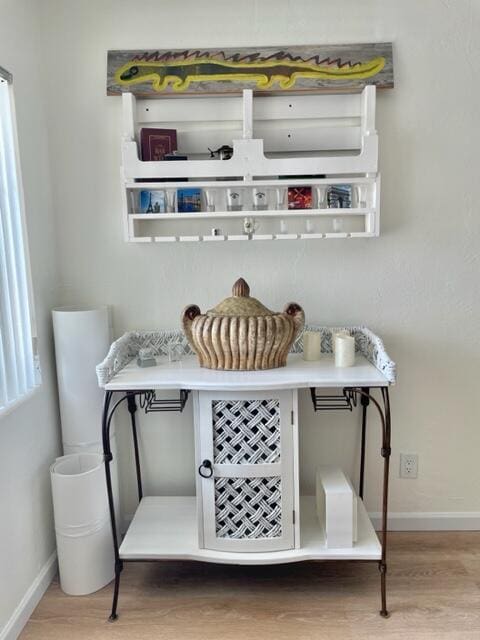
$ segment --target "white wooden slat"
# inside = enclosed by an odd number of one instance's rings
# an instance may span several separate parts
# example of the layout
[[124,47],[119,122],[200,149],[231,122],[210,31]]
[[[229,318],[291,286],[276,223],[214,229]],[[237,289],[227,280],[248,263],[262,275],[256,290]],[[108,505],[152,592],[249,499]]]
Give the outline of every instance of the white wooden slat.
[[204,235],[203,237],[202,235],[202,240],[206,242],[222,242],[226,240],[228,236],[224,235],[213,236],[211,235]]
[[344,94],[340,95],[317,95],[260,97],[254,101],[253,116],[254,120],[302,119],[317,118],[340,118],[359,117],[361,113],[361,94]]
[[138,101],[136,112],[138,123],[146,125],[153,123],[171,123],[204,121],[205,122],[232,120],[242,121],[242,97],[237,96],[233,97],[210,96],[203,98],[181,98],[160,100],[148,99]]
[[155,242],[174,242],[178,241],[178,240],[177,236],[158,236],[154,238]]
[[[253,103],[253,120],[259,120],[326,118],[345,118],[362,116],[362,94],[336,94],[330,95],[286,96],[257,97]],[[238,96],[212,96],[200,98],[177,98],[173,100],[167,100],[145,99],[137,102],[136,115],[139,123],[168,122],[188,122],[207,121],[242,120],[243,98]]]
[[193,235],[191,236],[179,236],[179,238],[178,238],[180,242],[197,242],[201,241],[201,236],[197,235]]
[[274,234],[252,234],[251,239],[255,241],[258,240],[270,240],[274,239]]
[[364,89],[361,95],[362,101],[362,130],[365,135],[369,135],[375,132],[375,121],[376,99],[376,87],[373,85],[367,85]]
[[122,93],[122,114],[123,136],[124,139],[131,140],[135,140],[136,118],[136,113],[137,109],[136,102],[136,97],[131,93]]
[[304,233],[300,234],[300,236],[301,239],[321,239],[325,238],[325,235],[321,233]]
[[306,175],[323,173],[330,174],[354,174],[376,172],[378,161],[378,138],[375,134],[364,137],[360,153],[353,154],[295,158],[294,162],[289,158],[265,158],[262,139],[242,140],[233,140],[235,152],[233,158],[227,161],[209,160],[198,160],[157,163],[139,161],[137,145],[132,142],[124,142],[122,146],[125,178],[157,178],[159,173],[165,178],[182,177],[182,173],[193,178],[199,178],[248,175],[255,176],[282,175]]
[[[320,126],[312,120],[294,127],[286,121],[282,123],[275,123],[275,128],[270,121],[254,125],[253,136],[264,140],[265,151],[270,152],[295,151],[321,151],[361,149],[361,126]],[[213,128],[207,125],[203,127],[183,129],[180,122],[177,128],[177,141],[179,151],[186,154],[207,154],[209,148],[214,150],[225,144],[232,144],[233,140],[243,137],[247,137],[239,126],[237,122],[229,122],[230,128]]]
[[281,475],[282,469],[282,465],[279,463],[263,464],[213,464],[214,476],[217,476],[233,478],[240,477],[249,478]]
[[130,242],[139,243],[151,243],[153,239],[151,238],[153,237],[141,237],[131,236],[130,241],[129,239]]
[[325,234],[325,238],[331,238],[340,239],[344,239],[349,237],[349,235],[348,233],[340,232],[333,232],[331,233],[327,233]]
[[256,126],[255,131],[255,137],[264,139],[264,148],[266,152],[320,151],[341,150],[350,150],[361,149],[361,132],[360,127],[327,127],[305,126],[296,128],[286,127],[278,127],[274,129],[268,127],[264,128]]
[[238,235],[232,234],[234,235],[230,235],[226,236],[228,241],[248,241],[249,239],[250,238],[246,235]]
[[242,137],[242,129],[236,126],[229,130],[221,129],[207,129],[187,130],[177,129],[177,143],[179,151],[188,155],[193,154],[209,154],[209,148],[215,150],[226,144],[232,144],[232,139],[237,139]]
[[243,93],[243,138],[247,139],[252,138],[253,134],[253,94],[252,90],[245,90]]

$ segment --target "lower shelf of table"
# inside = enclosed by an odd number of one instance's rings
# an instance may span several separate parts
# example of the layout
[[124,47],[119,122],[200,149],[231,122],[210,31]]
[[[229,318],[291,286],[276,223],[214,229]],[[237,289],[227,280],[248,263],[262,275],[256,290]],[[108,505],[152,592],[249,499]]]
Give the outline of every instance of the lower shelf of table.
[[323,532],[318,522],[314,497],[306,496],[301,498],[300,518],[301,540],[301,548],[270,552],[226,552],[198,548],[198,528],[195,497],[146,497],[142,499],[120,547],[120,557],[125,560],[194,560],[217,563],[254,565],[275,564],[312,560],[379,560],[381,556],[381,545],[361,500],[358,501],[358,539],[353,548],[332,549],[326,547]]

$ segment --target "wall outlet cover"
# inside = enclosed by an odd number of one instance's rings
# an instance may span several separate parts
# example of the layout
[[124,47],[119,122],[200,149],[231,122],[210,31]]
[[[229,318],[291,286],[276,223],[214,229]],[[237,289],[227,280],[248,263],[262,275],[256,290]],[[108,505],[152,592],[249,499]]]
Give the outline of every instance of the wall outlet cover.
[[400,478],[404,478],[415,479],[418,477],[418,454],[408,454],[400,453]]

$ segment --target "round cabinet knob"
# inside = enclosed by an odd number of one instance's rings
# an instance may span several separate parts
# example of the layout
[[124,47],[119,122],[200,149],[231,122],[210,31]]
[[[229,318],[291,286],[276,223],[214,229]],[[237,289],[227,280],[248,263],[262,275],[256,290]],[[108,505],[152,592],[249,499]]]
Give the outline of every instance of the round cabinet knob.
[[213,468],[212,464],[210,460],[207,459],[202,462],[203,463],[199,466],[198,471],[200,476],[204,478],[211,478],[213,475]]

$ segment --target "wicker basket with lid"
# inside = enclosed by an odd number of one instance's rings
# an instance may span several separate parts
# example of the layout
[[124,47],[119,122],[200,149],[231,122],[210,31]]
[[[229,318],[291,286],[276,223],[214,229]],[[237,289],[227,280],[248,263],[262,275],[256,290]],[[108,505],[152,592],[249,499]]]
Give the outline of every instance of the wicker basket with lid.
[[288,303],[283,312],[276,313],[271,311],[256,299],[250,296],[250,289],[244,278],[239,278],[232,288],[232,296],[224,300],[214,308],[202,315],[198,306],[190,305],[183,311],[182,320],[184,332],[190,344],[197,354],[201,367],[223,370],[257,370],[270,369],[285,366],[288,354],[295,339],[304,326],[304,312],[297,303]]

